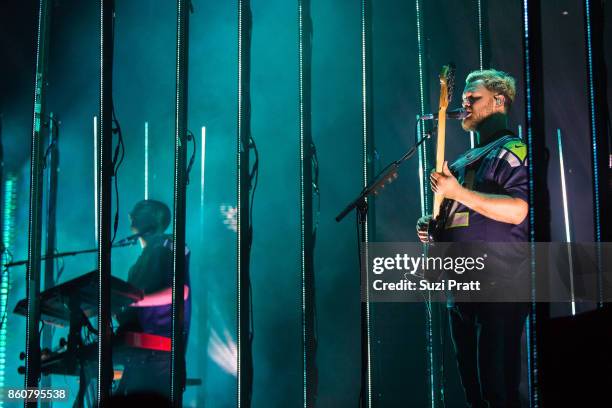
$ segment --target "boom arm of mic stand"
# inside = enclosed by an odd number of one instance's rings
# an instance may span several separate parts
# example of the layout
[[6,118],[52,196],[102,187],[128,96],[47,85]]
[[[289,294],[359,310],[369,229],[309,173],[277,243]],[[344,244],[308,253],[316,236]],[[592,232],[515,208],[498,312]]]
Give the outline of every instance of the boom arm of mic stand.
[[[98,251],[98,248],[92,248],[90,249],[64,252],[60,253],[53,254],[52,256],[44,256],[40,257],[40,260],[43,260],[59,258],[70,256],[75,256],[81,254],[90,253],[94,253]],[[3,265],[6,268],[18,266],[27,264],[28,260],[22,260],[20,261],[11,262]],[[115,244],[112,246],[113,248],[130,246],[134,245],[137,241],[129,242],[119,244]]]
[[413,156],[417,149],[431,134],[427,134],[417,142],[399,159],[389,164],[380,172],[374,177],[373,181],[368,184],[362,191],[359,196],[344,208],[335,218],[337,222],[340,222],[348,213],[354,209],[364,205],[365,203],[365,198],[376,192],[380,188],[388,181],[393,181],[396,177],[397,171],[401,164]]

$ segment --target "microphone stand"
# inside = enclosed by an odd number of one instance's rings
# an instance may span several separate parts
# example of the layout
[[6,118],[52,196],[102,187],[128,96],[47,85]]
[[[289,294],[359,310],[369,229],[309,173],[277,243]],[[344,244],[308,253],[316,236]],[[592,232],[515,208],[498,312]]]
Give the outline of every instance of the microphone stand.
[[[389,164],[375,176],[371,182],[363,189],[357,198],[352,201],[336,216],[335,221],[340,222],[351,211],[356,208],[358,209],[357,217],[363,217],[358,221],[365,223],[365,218],[367,215],[367,206],[366,197],[378,193],[379,189],[383,187],[385,183],[389,183],[393,181],[397,178],[397,171],[400,166],[414,155],[417,149],[426,139],[430,138],[434,130],[428,132],[407,151],[399,159],[394,161]],[[421,119],[417,119],[417,127],[418,125]]]
[[[366,242],[366,225],[368,209],[367,197],[373,194],[378,194],[379,189],[383,188],[386,183],[390,183],[396,179],[398,169],[402,164],[413,156],[419,146],[435,132],[435,123],[434,129],[424,132],[424,136],[419,140],[397,160],[393,161],[380,171],[355,199],[350,202],[335,218],[338,223],[343,219],[355,208],[358,226],[358,257],[360,265],[360,286],[366,295],[365,301],[361,302],[360,310],[361,340],[361,392],[363,396],[367,389],[367,381],[370,362],[369,353],[369,332],[367,314],[367,302],[369,302],[367,295],[369,288],[365,287],[367,280],[367,272],[363,273],[361,262],[362,247]],[[417,131],[422,118],[418,115],[416,126]],[[367,255],[365,261],[368,262]]]
[[[70,251],[64,252],[51,255],[47,255],[40,258],[41,261],[51,259],[61,258],[69,256],[73,256],[81,254],[90,253],[96,253],[98,250],[98,248],[93,248],[84,250]],[[112,245],[112,248],[125,247],[131,246],[136,244],[137,240],[132,241],[120,242],[116,244]],[[4,264],[3,267],[8,268],[27,264],[28,260],[22,260]]]

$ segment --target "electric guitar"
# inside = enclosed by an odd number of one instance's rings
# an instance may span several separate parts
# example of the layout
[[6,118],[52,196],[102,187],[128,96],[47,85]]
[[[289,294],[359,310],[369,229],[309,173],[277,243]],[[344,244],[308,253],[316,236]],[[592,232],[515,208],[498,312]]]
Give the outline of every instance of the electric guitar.
[[[444,162],[447,110],[449,104],[452,98],[452,93],[454,85],[455,67],[452,63],[443,66],[439,75],[440,85],[440,92],[437,131],[436,160],[436,172],[442,172]],[[434,192],[434,201],[432,214],[432,218],[428,225],[427,229],[429,242],[434,242],[438,240],[441,232],[446,222],[445,213],[440,211],[444,197],[440,194]]]

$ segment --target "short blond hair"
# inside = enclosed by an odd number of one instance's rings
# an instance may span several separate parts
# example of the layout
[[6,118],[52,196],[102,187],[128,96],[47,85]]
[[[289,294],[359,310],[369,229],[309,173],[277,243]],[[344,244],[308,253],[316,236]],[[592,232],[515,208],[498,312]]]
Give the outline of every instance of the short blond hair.
[[493,69],[488,69],[486,70],[476,70],[469,73],[466,79],[466,86],[474,83],[478,81],[482,81],[485,88],[492,92],[506,96],[505,97],[505,102],[506,108],[509,108],[514,101],[516,94],[516,82],[514,78],[505,72]]

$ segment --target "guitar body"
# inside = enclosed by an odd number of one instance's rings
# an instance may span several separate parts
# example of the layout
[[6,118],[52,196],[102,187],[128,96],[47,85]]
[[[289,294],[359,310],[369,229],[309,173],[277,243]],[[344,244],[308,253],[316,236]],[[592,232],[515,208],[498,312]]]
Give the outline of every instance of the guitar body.
[[429,222],[427,226],[427,234],[429,243],[440,242],[442,234],[442,232],[445,227],[447,220],[447,216],[448,212],[446,210],[447,205],[452,202],[448,200],[443,200],[441,206],[441,210],[436,218],[432,218]]
[[439,217],[435,219],[432,218],[428,224],[427,229],[428,243],[432,243],[440,241],[440,237],[445,224],[439,219],[442,217]]

